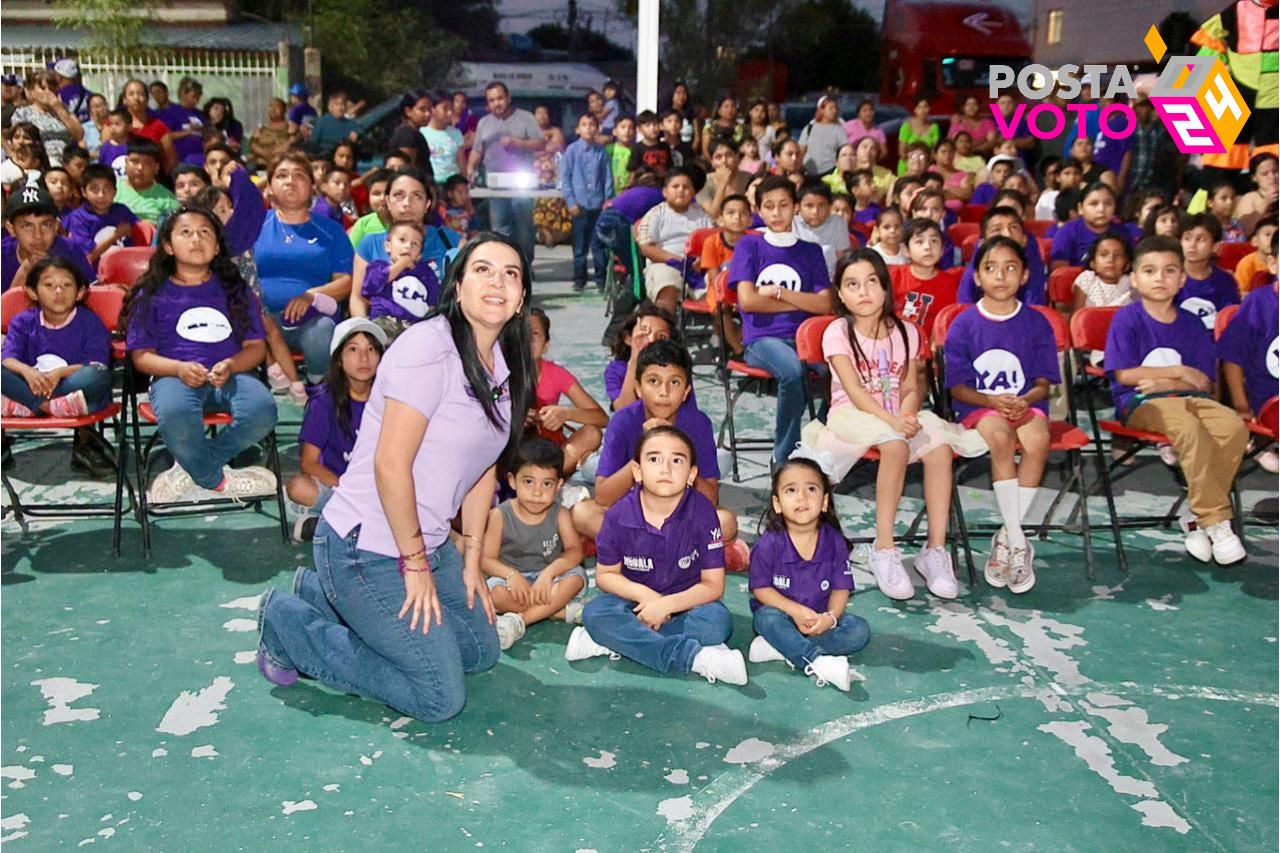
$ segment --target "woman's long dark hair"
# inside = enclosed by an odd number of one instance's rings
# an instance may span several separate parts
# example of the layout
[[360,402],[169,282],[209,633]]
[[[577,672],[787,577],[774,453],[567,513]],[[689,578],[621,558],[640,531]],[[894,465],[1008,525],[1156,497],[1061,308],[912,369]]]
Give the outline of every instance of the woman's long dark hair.
[[[855,318],[850,310],[838,296],[845,271],[854,264],[861,261],[870,263],[886,293],[879,322],[902,336],[903,352],[910,353],[908,333],[903,321],[896,315],[890,275],[883,257],[873,249],[863,248],[843,255],[837,265],[834,278],[837,295],[834,301],[837,317],[843,318],[848,328],[848,337],[855,356],[855,368],[862,374],[864,365],[869,372],[872,365],[861,349],[855,327]],[[901,374],[903,380],[906,376],[909,359],[904,359]]]
[[130,324],[136,321],[141,322],[150,300],[176,272],[176,259],[165,248],[180,217],[187,215],[196,215],[205,218],[214,230],[218,251],[210,263],[210,273],[216,276],[226,295],[229,319],[237,339],[242,342],[250,327],[250,292],[238,266],[232,259],[226,243],[224,227],[218,217],[205,207],[188,203],[181,206],[169,216],[160,229],[156,241],[156,250],[152,256],[148,267],[129,291],[121,316],[121,331],[126,332]]
[[333,415],[343,435],[349,440],[355,440],[355,435],[350,416],[350,406],[351,400],[349,380],[342,367],[342,356],[346,343],[358,334],[365,337],[381,357],[384,352],[384,346],[368,332],[355,332],[343,339],[333,353],[323,381],[325,386],[329,389],[330,397],[334,408]]
[[[812,459],[804,457],[791,457],[776,468],[771,479],[770,492],[771,497],[776,496],[781,477],[788,470],[795,467],[807,468],[817,475],[824,488],[824,495],[827,499],[827,508],[820,513],[819,526],[831,526],[847,542],[835,507],[834,497],[829,480],[819,464]],[[765,528],[770,531],[787,532],[786,521],[782,514],[775,511],[770,499],[766,504],[762,521]]]
[[[486,230],[467,243],[448,267],[439,303],[424,319],[442,315],[449,322],[452,338],[461,359],[463,370],[473,394],[494,426],[508,428],[508,441],[499,460],[501,466],[511,458],[522,435],[524,413],[530,408],[536,383],[529,341],[528,318],[532,300],[532,274],[529,262],[516,242],[506,235]],[[500,390],[491,386],[476,348],[474,333],[470,323],[463,313],[458,296],[458,287],[466,272],[469,261],[476,248],[490,242],[497,242],[512,249],[521,260],[523,303],[521,310],[508,320],[499,334],[498,342],[509,371],[507,382],[511,416],[508,423],[504,423],[498,411],[497,402]]]

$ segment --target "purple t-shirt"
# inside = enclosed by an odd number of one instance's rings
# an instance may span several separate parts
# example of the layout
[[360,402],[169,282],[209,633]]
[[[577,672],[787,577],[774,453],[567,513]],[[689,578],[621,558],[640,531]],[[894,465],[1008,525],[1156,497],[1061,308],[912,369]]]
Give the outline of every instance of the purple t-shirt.
[[[1119,176],[1124,155],[1129,152],[1133,143],[1132,135],[1121,139],[1110,138],[1100,131],[1094,136],[1094,162]],[[1121,129],[1123,122],[1117,121],[1113,115],[1107,123],[1111,128],[1117,130]]]
[[1127,230],[1119,223],[1111,223],[1101,235],[1090,229],[1082,218],[1076,218],[1060,226],[1053,236],[1050,261],[1064,261],[1073,266],[1088,266],[1086,261],[1089,250],[1096,241],[1105,234],[1115,235],[1131,246]]
[[[613,415],[606,430],[597,469],[597,477],[609,477],[634,460],[637,445],[644,431],[643,425],[647,417],[642,400],[638,400]],[[675,427],[685,433],[693,443],[699,475],[708,480],[720,479],[721,473],[718,466],[715,435],[710,419],[687,400],[676,412]]]
[[1226,306],[1241,303],[1236,279],[1224,269],[1214,267],[1206,279],[1195,279],[1188,274],[1183,286],[1175,298],[1175,304],[1182,309],[1200,318],[1207,329],[1213,330],[1218,312]]
[[81,305],[76,308],[69,322],[57,329],[46,328],[41,322],[41,310],[37,307],[28,308],[13,318],[3,342],[2,358],[14,358],[43,372],[47,372],[73,364],[108,363],[110,355],[110,334],[102,322],[93,312]]
[[1199,370],[1211,378],[1216,378],[1215,345],[1211,333],[1195,315],[1179,310],[1172,324],[1160,322],[1148,313],[1142,301],[1136,301],[1120,309],[1112,319],[1105,345],[1105,367],[1109,377],[1116,410],[1124,420],[1143,401],[1134,386],[1123,385],[1116,378],[1116,371],[1139,367],[1165,367],[1185,365]]
[[177,360],[198,362],[208,369],[221,360],[232,357],[240,351],[244,341],[263,340],[265,336],[262,321],[262,310],[256,296],[247,288],[247,327],[242,337],[237,336],[232,324],[226,292],[216,275],[201,284],[192,286],[177,285],[170,279],[142,306],[140,316],[128,323],[126,337],[127,349],[131,351],[146,349],[153,350],[159,355]]
[[[48,253],[64,258],[76,266],[90,283],[97,281],[97,273],[88,262],[85,252],[72,242],[60,236],[55,236]],[[18,244],[16,238],[6,235],[0,241],[0,292],[7,291],[10,287],[17,270],[21,263],[18,256]]]
[[267,212],[261,193],[245,169],[237,169],[231,173],[228,190],[234,210],[224,227],[228,247],[232,255],[240,255],[253,247],[260,234]]
[[[830,277],[820,245],[801,240],[790,246],[781,247],[770,244],[762,234],[746,233],[738,240],[730,265],[729,282],[734,289],[742,281],[751,281],[758,287],[779,283],[794,292],[818,293],[830,288]],[[756,313],[743,310],[743,344],[768,337],[792,340],[799,326],[811,314],[799,310],[777,313]]]
[[[847,542],[835,528],[824,524],[819,528],[817,545],[812,558],[807,560],[800,556],[787,531],[768,530],[759,537],[753,549],[749,577],[749,589],[773,588],[790,600],[819,612],[826,611],[831,590],[852,590],[854,586]],[[752,613],[763,606],[753,596],[750,603]]]
[[411,407],[428,419],[427,429],[411,463],[417,516],[428,553],[442,545],[466,494],[497,460],[509,438],[511,413],[507,363],[497,342],[492,351],[494,368],[487,381],[498,391],[497,411],[503,426],[493,426],[467,380],[446,318],[439,316],[417,324],[400,335],[380,363],[347,470],[322,513],[337,535],[344,536],[359,525],[358,548],[392,558],[399,553],[381,505],[374,473],[374,453],[379,440],[388,398]]
[[303,102],[292,104],[287,111],[287,121],[300,125],[308,118],[313,118],[317,116],[316,110],[307,102]]
[[111,167],[117,178],[125,178],[126,172],[127,144],[119,144],[108,141],[104,141],[100,146],[97,155],[99,163]]
[[853,213],[853,219],[855,222],[874,225],[881,210],[881,206],[874,204],[870,204],[867,208],[860,210],[855,209]]
[[723,540],[715,507],[708,498],[690,487],[659,530],[646,522],[640,500],[641,488],[636,486],[606,512],[596,543],[598,565],[622,565],[621,573],[627,580],[644,585],[663,595],[673,595],[688,589],[701,581],[701,571],[724,570]]
[[366,403],[362,401],[350,400],[348,405],[350,434],[344,432],[336,417],[335,405],[328,385],[320,387],[308,401],[299,435],[299,441],[317,447],[320,451],[320,461],[328,469],[340,477],[345,473],[360,425]]
[[[628,362],[618,359],[612,359],[606,366],[603,375],[606,393],[611,403],[619,398],[626,378]],[[696,397],[696,390],[690,386],[689,395],[681,408],[690,407],[697,408]]]
[[[949,389],[962,385],[970,387],[982,393],[1022,395],[1031,390],[1037,380],[1046,379],[1053,385],[1061,381],[1054,335],[1050,323],[1034,309],[1023,304],[1008,318],[992,319],[976,305],[960,313],[950,327],[944,349],[946,384]],[[953,407],[959,421],[981,407],[953,400]],[[1033,404],[1036,408],[1048,415],[1048,399]]]
[[988,182],[978,185],[975,189],[968,203],[972,205],[989,205],[996,195],[997,187],[993,184]]
[[181,162],[202,165],[204,161],[203,148],[203,138],[204,114],[197,108],[189,108],[177,103],[171,103],[157,113],[158,118],[173,132],[188,130],[194,130],[196,133],[174,140],[174,148]]
[[343,221],[343,214],[340,207],[335,207],[325,196],[319,196],[314,204],[311,211],[313,216],[321,216],[329,219],[341,225]]
[[[1026,247],[1028,278],[1027,283],[1020,288],[1016,297],[1025,304],[1036,305],[1047,305],[1047,273],[1038,240],[1031,236]],[[976,285],[974,269],[976,254],[972,257],[962,273],[956,299],[957,303],[975,303],[981,295]]]
[[439,301],[441,287],[438,279],[428,264],[422,261],[398,275],[394,281],[388,282],[389,265],[386,261],[377,260],[369,262],[360,294],[370,302],[369,316],[373,318],[387,316],[410,323],[415,323],[422,319]]
[[662,190],[655,187],[634,187],[626,190],[612,200],[611,207],[626,218],[630,223],[635,223],[651,209],[663,200]]
[[[120,203],[112,203],[105,214],[99,214],[93,211],[87,203],[83,204],[67,213],[62,220],[63,226],[72,242],[87,254],[95,249],[99,241],[105,241],[116,229],[119,225],[136,223],[139,219],[129,208]],[[132,238],[127,234],[116,245],[127,246],[132,245]]]
[[1218,343],[1218,354],[1222,361],[1239,365],[1242,369],[1251,408],[1256,416],[1269,398],[1277,396],[1277,381],[1280,377],[1280,299],[1273,284],[1258,288],[1248,294]]

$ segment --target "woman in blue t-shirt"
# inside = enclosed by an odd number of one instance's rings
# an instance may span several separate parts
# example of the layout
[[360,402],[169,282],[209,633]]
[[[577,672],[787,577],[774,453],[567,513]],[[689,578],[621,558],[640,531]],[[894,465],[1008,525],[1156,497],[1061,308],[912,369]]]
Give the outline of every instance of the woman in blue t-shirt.
[[273,163],[268,172],[273,208],[264,219],[254,250],[264,307],[280,327],[291,350],[303,354],[308,382],[319,383],[329,364],[329,346],[339,302],[348,298],[352,281],[352,246],[339,224],[323,217],[312,217],[310,209],[314,181],[309,162],[301,153],[285,153]]
[[[410,222],[422,225],[424,232],[421,260],[431,268],[438,280],[443,282],[450,253],[458,248],[463,240],[461,235],[440,223],[434,209],[434,185],[427,181],[423,172],[416,167],[408,166],[393,173],[385,189],[385,204],[391,223]],[[366,234],[355,247],[353,274],[353,292],[360,294],[369,262],[390,260],[386,246],[386,233]]]

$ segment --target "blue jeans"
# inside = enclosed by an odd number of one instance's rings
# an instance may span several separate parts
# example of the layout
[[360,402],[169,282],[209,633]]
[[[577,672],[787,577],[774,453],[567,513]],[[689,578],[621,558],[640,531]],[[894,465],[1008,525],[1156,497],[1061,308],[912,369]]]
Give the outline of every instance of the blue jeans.
[[583,210],[580,214],[572,218],[572,245],[574,269],[573,281],[576,286],[583,287],[587,284],[588,263],[588,252],[590,254],[597,283],[602,285],[606,276],[604,246],[593,239],[597,221],[601,213],[601,210]]
[[763,637],[794,666],[802,671],[817,657],[825,655],[845,656],[860,651],[869,642],[870,630],[866,619],[846,612],[835,627],[821,634],[810,636],[802,634],[788,614],[776,608],[764,606],[753,613],[753,625],[757,634]]
[[775,437],[774,458],[779,463],[786,460],[799,442],[802,422],[807,400],[805,369],[797,354],[794,341],[771,337],[766,337],[750,342],[745,349],[745,359],[748,364],[769,371],[779,384],[775,420]]
[[[157,420],[157,426],[166,447],[198,486],[211,489],[222,483],[224,465],[243,450],[255,444],[271,432],[277,420],[276,404],[266,386],[254,377],[242,373],[233,375],[220,389],[208,384],[193,389],[174,376],[152,379],[149,395]],[[208,437],[202,419],[203,413],[229,412],[234,420],[230,426],[220,428],[213,438]]]
[[[97,412],[111,403],[112,381],[109,368],[100,364],[86,364],[73,373],[60,380],[51,396],[56,397],[68,395],[78,390],[83,392],[90,412]],[[2,381],[0,391],[3,396],[21,404],[35,413],[39,413],[39,407],[49,399],[37,397],[19,374],[7,368],[2,368]]]
[[333,318],[322,315],[316,316],[300,326],[286,328],[283,322],[282,311],[271,313],[291,351],[301,353],[304,359],[307,378],[312,382],[319,382],[327,371],[330,360],[329,347],[336,324]]
[[428,633],[409,629],[409,617],[396,618],[405,597],[405,585],[395,559],[357,549],[358,525],[345,537],[339,537],[322,518],[316,528],[313,549],[316,572],[304,572],[298,595],[274,594],[262,618],[262,649],[276,665],[295,669],[337,689],[379,700],[400,712],[426,722],[440,722],[459,714],[465,703],[464,674],[488,670],[500,657],[496,629],[488,623],[482,604],[468,610],[462,577],[463,561],[455,547],[448,541],[430,554],[433,577],[443,613],[443,624],[431,626]]
[[602,594],[586,603],[583,614],[583,624],[594,641],[636,662],[661,673],[687,673],[691,671],[693,659],[703,647],[725,643],[732,634],[732,616],[724,604],[718,601],[696,607],[683,613],[673,615],[657,632],[640,621],[633,612],[634,602],[609,594]]
[[[604,289],[608,270],[607,265],[607,253],[611,252],[622,260],[629,268],[631,264],[631,224],[623,215],[612,208],[601,211],[591,234],[591,251],[594,257],[598,251],[601,257],[606,257],[606,265],[596,265],[596,283],[598,288]],[[636,270],[632,270],[632,275],[636,274]]]
[[533,220],[534,201],[530,198],[493,198],[489,200],[490,223],[493,230],[511,237],[524,253],[526,262],[532,264],[535,245],[535,232]]

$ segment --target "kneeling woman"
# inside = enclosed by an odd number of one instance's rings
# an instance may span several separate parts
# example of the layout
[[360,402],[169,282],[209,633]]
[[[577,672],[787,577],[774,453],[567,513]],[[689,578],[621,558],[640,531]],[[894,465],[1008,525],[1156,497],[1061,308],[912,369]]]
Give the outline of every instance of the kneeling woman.
[[[258,667],[271,683],[288,686],[302,673],[341,690],[375,698],[422,721],[441,721],[456,715],[466,702],[462,675],[491,668],[500,654],[493,609],[480,565],[483,532],[495,490],[497,461],[513,450],[522,430],[522,413],[528,409],[534,384],[526,324],[531,287],[530,271],[512,240],[487,232],[466,247],[451,266],[439,306],[426,319],[404,332],[381,361],[347,470],[325,507],[314,537],[315,571],[298,570],[290,596],[268,589],[260,601]],[[461,555],[450,538],[450,521],[462,509]]]

